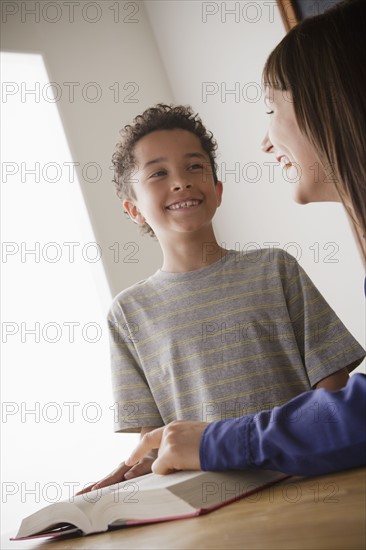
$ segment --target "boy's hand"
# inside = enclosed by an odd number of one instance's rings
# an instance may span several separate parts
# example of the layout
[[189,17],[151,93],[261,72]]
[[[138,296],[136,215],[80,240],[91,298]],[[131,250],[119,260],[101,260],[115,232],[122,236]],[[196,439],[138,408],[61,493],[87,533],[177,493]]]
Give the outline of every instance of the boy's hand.
[[90,485],[75,494],[76,496],[111,485],[140,476],[151,473],[151,467],[157,456],[157,449],[155,449],[146,454],[133,466],[127,465],[126,462],[122,462],[115,470],[98,482]]
[[174,421],[166,426],[156,429],[145,434],[141,439],[136,448],[124,464],[132,466],[137,463],[152,449],[159,447],[158,453],[158,457],[152,465],[152,472],[159,474],[165,474],[170,473],[175,470],[200,470],[199,450],[201,438],[204,431],[208,424],[204,422],[182,421]]
[[[76,496],[111,485],[140,476],[150,473],[152,471],[151,467],[157,456],[157,448],[152,448],[147,452],[141,456],[140,460],[134,465],[127,465],[126,462],[122,462],[114,471],[98,482],[90,485],[75,494]],[[140,435],[141,438],[147,433],[155,429],[154,425],[149,427],[142,427]]]

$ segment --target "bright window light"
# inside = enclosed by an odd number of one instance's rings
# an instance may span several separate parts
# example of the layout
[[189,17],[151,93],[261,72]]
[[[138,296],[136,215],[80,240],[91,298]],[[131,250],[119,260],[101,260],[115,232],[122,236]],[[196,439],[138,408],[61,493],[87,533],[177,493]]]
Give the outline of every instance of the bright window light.
[[114,436],[113,431],[113,406],[109,373],[109,350],[106,326],[106,305],[111,299],[98,249],[83,199],[72,157],[69,149],[42,56],[3,52],[1,59],[3,85],[2,90],[2,344],[2,530],[14,534],[23,517],[48,504],[70,496],[88,482],[99,479],[116,466],[134,446],[137,436]]

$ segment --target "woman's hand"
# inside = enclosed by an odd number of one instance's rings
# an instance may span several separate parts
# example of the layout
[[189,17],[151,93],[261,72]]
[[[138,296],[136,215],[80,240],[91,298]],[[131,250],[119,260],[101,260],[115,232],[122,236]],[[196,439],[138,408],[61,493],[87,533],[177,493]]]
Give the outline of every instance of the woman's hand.
[[139,443],[125,464],[132,467],[134,464],[138,465],[140,460],[150,451],[159,447],[158,452],[158,458],[152,463],[152,472],[159,474],[166,474],[176,470],[200,470],[199,450],[201,438],[204,431],[208,424],[204,422],[182,421],[174,421],[166,426],[156,429],[145,434],[141,439]]

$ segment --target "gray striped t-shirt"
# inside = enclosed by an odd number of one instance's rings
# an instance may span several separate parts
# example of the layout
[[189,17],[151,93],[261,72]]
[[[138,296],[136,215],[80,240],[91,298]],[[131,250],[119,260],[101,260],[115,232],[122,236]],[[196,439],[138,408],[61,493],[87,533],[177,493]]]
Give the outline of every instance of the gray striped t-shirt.
[[352,371],[362,360],[366,353],[344,326],[294,258],[283,250],[265,249],[243,254],[232,251],[215,263],[193,272],[169,273],[161,271],[123,291],[114,299],[108,318],[110,333],[113,387],[115,402],[115,431],[137,432],[143,426],[158,426],[180,419],[210,422],[272,408],[311,388],[324,378],[345,367]]

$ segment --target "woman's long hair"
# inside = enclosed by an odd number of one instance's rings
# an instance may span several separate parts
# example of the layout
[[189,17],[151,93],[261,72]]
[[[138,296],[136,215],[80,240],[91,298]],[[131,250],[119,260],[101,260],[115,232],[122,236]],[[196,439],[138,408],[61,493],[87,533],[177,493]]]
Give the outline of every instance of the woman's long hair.
[[366,0],[348,0],[337,5],[321,15],[305,20],[291,30],[271,53],[264,68],[263,75],[264,85],[287,92],[294,104],[295,115],[300,129],[314,148],[323,166],[325,172],[334,184],[355,226],[364,257],[365,255],[366,215]]

